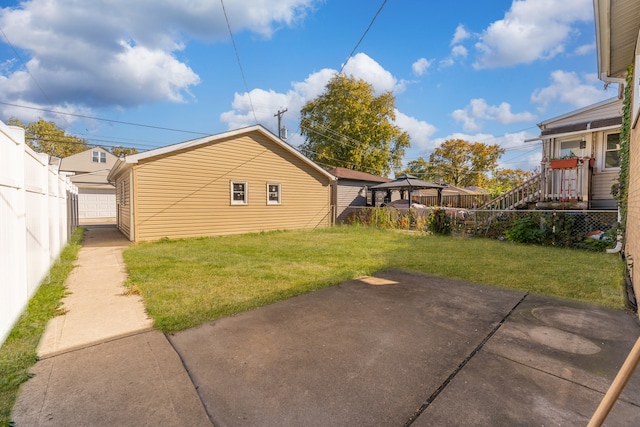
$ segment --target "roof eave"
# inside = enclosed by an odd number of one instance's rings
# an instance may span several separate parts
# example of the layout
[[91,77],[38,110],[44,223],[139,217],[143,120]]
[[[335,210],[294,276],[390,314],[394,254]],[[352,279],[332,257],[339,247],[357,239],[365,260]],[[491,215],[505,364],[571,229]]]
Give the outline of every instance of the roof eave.
[[278,145],[285,149],[320,173],[331,181],[335,181],[338,179],[329,173],[310,159],[266,129],[261,125],[253,125],[253,126],[242,128],[200,138],[155,149],[125,157],[123,163],[130,164],[137,164],[140,160],[147,159],[154,157],[188,148],[191,148],[214,141],[246,134],[253,132],[258,132],[265,136]]

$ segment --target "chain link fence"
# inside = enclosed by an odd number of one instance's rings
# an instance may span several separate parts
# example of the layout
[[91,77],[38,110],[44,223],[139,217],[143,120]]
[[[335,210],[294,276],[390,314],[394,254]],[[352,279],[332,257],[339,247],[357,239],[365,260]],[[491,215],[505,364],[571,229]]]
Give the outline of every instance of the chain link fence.
[[351,225],[361,225],[392,229],[412,230],[467,237],[480,237],[526,243],[600,250],[615,246],[617,237],[618,219],[617,211],[605,210],[471,210],[455,208],[406,208],[402,209],[392,208],[349,207],[343,223]]

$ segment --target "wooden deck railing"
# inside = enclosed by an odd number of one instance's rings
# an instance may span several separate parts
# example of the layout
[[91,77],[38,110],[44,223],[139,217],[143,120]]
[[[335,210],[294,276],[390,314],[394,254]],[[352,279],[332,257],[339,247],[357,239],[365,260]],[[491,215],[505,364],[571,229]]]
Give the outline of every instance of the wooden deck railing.
[[528,203],[537,201],[540,199],[541,189],[541,180],[542,174],[538,173],[520,185],[506,193],[482,205],[479,209],[484,210],[510,210],[523,207]]

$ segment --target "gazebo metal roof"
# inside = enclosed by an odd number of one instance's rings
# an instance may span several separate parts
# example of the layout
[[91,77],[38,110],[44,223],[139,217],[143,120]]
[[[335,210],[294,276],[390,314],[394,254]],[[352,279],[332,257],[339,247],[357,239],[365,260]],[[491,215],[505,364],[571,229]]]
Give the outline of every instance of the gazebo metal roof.
[[410,192],[414,189],[442,189],[446,187],[445,185],[438,184],[421,180],[414,176],[406,174],[396,178],[392,181],[371,186],[370,189],[375,190],[403,190],[408,189]]

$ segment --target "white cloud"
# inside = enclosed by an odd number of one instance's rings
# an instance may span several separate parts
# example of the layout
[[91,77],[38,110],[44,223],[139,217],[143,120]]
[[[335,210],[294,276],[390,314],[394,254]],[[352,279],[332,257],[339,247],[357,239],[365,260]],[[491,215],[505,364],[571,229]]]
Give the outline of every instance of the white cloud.
[[[540,111],[544,111],[551,102],[561,102],[579,108],[607,99],[615,95],[614,89],[604,90],[601,82],[599,82],[595,74],[589,74],[581,76],[574,72],[568,72],[560,70],[553,71],[550,77],[551,81],[550,85],[544,88],[536,90],[531,96],[531,101],[538,104]],[[600,88],[596,87],[600,84]]]
[[427,71],[432,64],[434,60],[428,60],[425,58],[420,58],[412,64],[412,70],[416,75],[421,76]]
[[463,46],[461,45],[457,45],[452,48],[452,49],[451,53],[452,57],[467,57],[468,53],[467,49]]
[[[292,82],[290,91],[283,93],[254,89],[248,94],[236,94],[232,106],[232,110],[220,114],[220,120],[228,125],[228,129],[233,129],[248,126],[255,123],[252,110],[252,104],[259,123],[273,123],[271,129],[275,131],[277,127],[273,114],[276,109],[286,106],[288,110],[284,117],[284,124],[291,130],[288,142],[295,146],[299,145],[302,141],[295,128],[299,122],[299,113],[303,105],[324,92],[326,85],[338,70],[324,69],[310,75],[303,82]],[[365,54],[357,54],[348,64],[344,71],[371,84],[375,92],[396,91],[401,85],[394,76]],[[437,130],[433,125],[406,115],[396,110],[396,124],[410,135],[413,144],[417,146],[427,146],[431,135]]]
[[421,121],[413,117],[408,116],[396,110],[396,125],[410,135],[412,148],[416,148],[421,150],[433,147],[430,137],[437,131],[436,127],[424,121]]
[[574,53],[577,55],[585,55],[590,54],[596,50],[596,46],[594,42],[590,44],[582,45],[575,49]]
[[441,69],[450,67],[454,65],[456,63],[455,62],[452,57],[448,57],[439,61],[439,68]]
[[463,122],[463,129],[468,132],[476,132],[482,130],[482,121],[487,120],[496,121],[502,124],[507,124],[530,121],[535,119],[534,115],[528,112],[516,113],[511,113],[511,105],[505,102],[497,106],[488,105],[485,100],[481,99],[472,99],[469,104],[463,109],[456,110],[452,113],[452,117],[458,122]]
[[386,91],[391,91],[395,93],[400,93],[404,91],[405,87],[405,82],[397,80],[390,72],[386,70],[379,64],[369,56],[363,53],[358,53],[350,59],[342,71],[348,75],[352,75],[357,78],[364,80],[373,86],[374,91],[379,94]]
[[471,36],[471,34],[465,29],[464,25],[460,24],[457,27],[450,45],[455,45],[463,41]]
[[473,66],[479,69],[500,67],[532,62],[539,59],[547,59],[555,56],[565,51],[567,41],[574,31],[573,25],[579,22],[587,22],[593,19],[593,8],[591,0],[564,0],[560,3],[556,0],[514,0],[510,9],[505,15],[504,19],[493,22],[480,36],[480,40],[475,46],[480,55]]
[[[128,107],[159,101],[182,102],[190,96],[190,88],[200,83],[200,77],[178,56],[185,46],[184,40],[194,38],[211,41],[228,39],[228,30],[219,2],[195,0],[187,7],[182,3],[166,0],[150,2],[115,0],[107,2],[78,2],[74,0],[27,0],[14,7],[0,9],[0,27],[15,48],[23,52],[30,74],[37,78],[39,85],[18,62],[4,62],[0,68],[0,98],[15,100],[19,96],[24,102],[51,108],[69,103],[91,107],[115,106]],[[227,13],[236,33],[249,31],[268,39],[279,27],[294,25],[305,16],[317,0],[238,0],[225,5]]]

